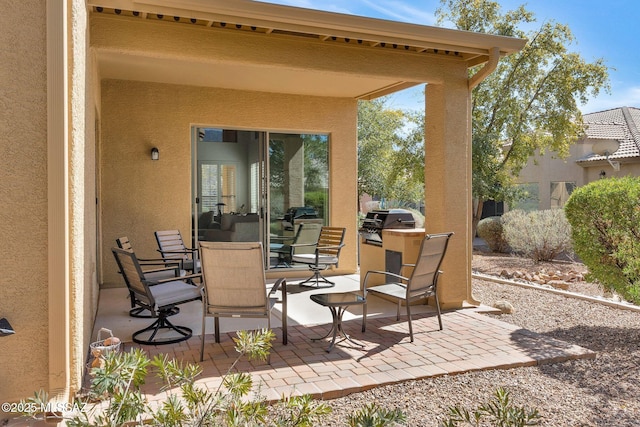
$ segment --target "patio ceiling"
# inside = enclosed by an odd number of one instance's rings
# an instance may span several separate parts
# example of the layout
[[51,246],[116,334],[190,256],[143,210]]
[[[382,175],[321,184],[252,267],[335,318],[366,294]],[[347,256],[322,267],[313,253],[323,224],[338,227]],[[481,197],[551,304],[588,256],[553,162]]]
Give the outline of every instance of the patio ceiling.
[[[90,13],[95,16],[106,16],[139,22],[181,25],[217,31],[223,30],[250,33],[266,38],[301,39],[320,44],[348,45],[353,48],[373,52],[377,50],[395,51],[399,54],[440,58],[446,61],[464,61],[469,67],[488,61],[492,47],[499,47],[501,55],[517,52],[523,45],[523,40],[416,25],[243,0],[139,0],[89,0]],[[353,74],[288,67],[272,67],[267,70],[265,65],[181,56],[149,56],[136,52],[102,49],[96,49],[101,78],[144,81],[279,93],[371,99],[426,82],[362,74]]]

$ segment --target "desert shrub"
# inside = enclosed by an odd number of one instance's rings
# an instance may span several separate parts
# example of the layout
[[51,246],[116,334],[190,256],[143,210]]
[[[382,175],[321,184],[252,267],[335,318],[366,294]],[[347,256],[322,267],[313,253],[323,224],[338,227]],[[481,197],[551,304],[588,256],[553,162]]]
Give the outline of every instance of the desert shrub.
[[612,178],[596,181],[575,190],[570,197],[565,207],[567,217],[572,227],[572,236],[575,251],[589,270],[588,280],[598,280],[605,289],[616,292],[627,300],[640,305],[640,178],[634,177]]
[[502,217],[504,237],[512,250],[537,262],[552,260],[562,253],[571,250],[571,228],[566,218],[563,210],[559,209],[527,212],[518,210],[506,212]]
[[406,421],[406,416],[400,409],[388,410],[381,407],[375,403],[369,403],[349,416],[348,421],[348,427],[381,427],[391,425],[404,424]]
[[[223,377],[221,383],[215,391],[195,382],[203,370],[199,365],[189,363],[185,365],[164,355],[157,355],[151,360],[142,349],[135,349],[125,353],[114,352],[104,355],[103,364],[91,370],[92,382],[87,401],[75,400],[73,414],[60,414],[59,423],[64,415],[66,424],[71,427],[106,427],[130,425],[144,425],[163,427],[212,426],[308,427],[322,424],[322,419],[332,410],[330,406],[307,395],[285,397],[271,405],[267,403],[259,388],[255,394],[251,395],[255,388],[249,373],[235,372],[238,362],[245,356],[250,360],[265,361],[268,357],[275,335],[269,329],[254,332],[239,331],[234,339],[236,351],[239,355]],[[363,410],[355,412],[349,419],[350,425],[359,426],[386,426],[404,422],[405,416],[399,409],[387,410],[376,405],[367,405]],[[140,390],[150,376],[159,379],[167,396],[164,402],[154,409]],[[22,415],[32,420],[43,419],[44,414],[34,408],[42,408],[48,400],[46,393],[41,392],[22,402],[21,406],[30,409]]]
[[492,251],[503,253],[508,251],[508,244],[504,237],[502,220],[500,216],[493,216],[482,219],[478,222],[477,231],[478,236],[484,240]]
[[440,424],[441,427],[455,427],[461,425],[475,426],[486,425],[506,427],[521,427],[533,425],[539,425],[541,417],[537,409],[532,409],[524,407],[518,407],[513,405],[510,399],[509,392],[502,388],[498,388],[494,395],[493,400],[482,405],[472,412],[465,408],[457,407],[459,406],[449,408],[450,415],[448,420]]

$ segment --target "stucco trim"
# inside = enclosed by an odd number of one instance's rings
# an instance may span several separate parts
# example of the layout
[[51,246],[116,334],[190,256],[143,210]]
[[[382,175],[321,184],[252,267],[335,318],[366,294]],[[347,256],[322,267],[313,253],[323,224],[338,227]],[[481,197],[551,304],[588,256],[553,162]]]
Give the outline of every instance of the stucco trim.
[[70,328],[69,317],[69,252],[68,165],[68,137],[69,133],[68,116],[68,55],[67,32],[68,28],[67,9],[67,0],[47,0],[47,130],[48,204],[48,295],[49,395],[52,400],[67,400],[69,391]]

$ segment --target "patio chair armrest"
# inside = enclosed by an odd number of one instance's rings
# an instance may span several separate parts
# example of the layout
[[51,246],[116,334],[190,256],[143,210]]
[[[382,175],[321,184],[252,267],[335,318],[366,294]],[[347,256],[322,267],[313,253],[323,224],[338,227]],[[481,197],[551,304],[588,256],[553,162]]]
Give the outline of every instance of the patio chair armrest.
[[143,270],[143,273],[153,273],[167,271],[174,271],[175,273],[175,277],[179,277],[179,264],[174,265],[173,267],[169,266],[160,268],[156,268],[148,269]]
[[284,294],[286,294],[286,279],[284,278],[279,278],[270,289],[269,294],[270,295],[274,294],[277,290],[281,289],[284,297]]
[[269,296],[274,295],[277,290],[281,289],[281,297],[279,301],[282,305],[282,309],[283,317],[286,318],[287,314],[287,293],[286,278],[279,278],[274,284],[269,292]]
[[290,245],[292,248],[299,247],[304,247],[317,246],[317,243],[313,242],[315,243],[298,243]]
[[168,260],[163,258],[159,258],[157,259],[138,259],[138,261],[141,266],[145,266],[162,265],[169,267],[173,266],[175,268],[179,267],[180,263],[180,261],[176,260]]
[[371,270],[366,273],[365,278],[363,282],[363,290],[366,295],[366,292],[367,284],[369,277],[370,274],[379,274],[391,276],[399,279],[404,281],[408,281],[410,279],[409,278],[393,273],[384,271],[372,270]]
[[163,250],[158,249],[156,250],[162,254],[183,254],[196,252],[199,250],[195,249],[185,248],[187,249],[181,250],[177,250],[173,251]]
[[324,250],[341,249],[341,248],[346,245],[343,243],[344,244],[336,245],[316,245],[316,253]]
[[172,282],[177,280],[181,281],[185,281],[190,284],[194,286],[201,286],[192,283],[191,279],[200,278],[202,277],[202,274],[198,273],[194,274],[182,276],[170,277],[165,279],[151,280],[143,280],[143,282],[150,286],[165,283]]
[[294,236],[270,236],[270,241],[273,242],[282,243],[286,241],[292,241],[294,240]]
[[288,246],[291,248],[291,254],[295,256],[296,248],[309,247],[316,247],[317,245],[317,243],[313,242],[315,243],[306,243],[292,244]]

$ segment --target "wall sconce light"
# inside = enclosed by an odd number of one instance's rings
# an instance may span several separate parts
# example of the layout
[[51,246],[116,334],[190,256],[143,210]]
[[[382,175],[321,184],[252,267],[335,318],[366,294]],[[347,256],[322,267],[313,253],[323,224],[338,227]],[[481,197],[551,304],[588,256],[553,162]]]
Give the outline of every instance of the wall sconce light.
[[158,148],[154,147],[151,150],[151,160],[159,160],[159,152]]
[[0,337],[11,335],[15,334],[15,331],[6,318],[1,318],[0,321]]
[[601,170],[599,174],[600,179],[604,179],[606,176],[606,172],[603,170]]

